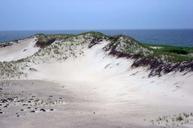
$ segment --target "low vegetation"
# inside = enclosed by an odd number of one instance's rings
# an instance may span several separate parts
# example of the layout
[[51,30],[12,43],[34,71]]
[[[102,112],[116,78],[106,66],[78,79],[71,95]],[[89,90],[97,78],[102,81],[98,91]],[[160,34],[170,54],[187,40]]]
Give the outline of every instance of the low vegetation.
[[[157,45],[147,44],[141,43],[130,37],[124,36],[123,35],[115,36],[111,37],[99,32],[86,32],[77,35],[69,34],[55,34],[51,35],[37,34],[38,40],[36,45],[42,48],[43,48],[50,45],[51,44],[55,41],[58,40],[64,40],[69,41],[77,39],[81,36],[86,40],[86,39],[90,39],[92,36],[91,42],[91,46],[97,44],[97,41],[101,41],[101,39],[104,39],[109,40],[113,43],[109,44],[112,46],[110,47],[117,47],[122,48],[121,52],[125,54],[134,54],[137,56],[150,58],[161,59],[168,62],[174,63],[192,61],[193,59],[193,47],[181,47],[162,45]],[[120,46],[123,41],[125,44],[125,46]],[[123,37],[123,38],[121,41],[121,37]]]
[[152,55],[159,58],[163,58],[170,62],[177,62],[192,61],[193,59],[193,47],[178,47],[174,46],[160,45],[145,44],[141,44],[146,48],[147,48],[152,51],[153,51],[153,54]]
[[[111,55],[118,57],[123,57],[130,58],[134,60],[132,67],[136,67],[143,66],[149,67],[150,72],[149,76],[153,76],[157,75],[161,77],[162,73],[166,74],[173,71],[188,72],[193,71],[193,48],[189,47],[180,47],[161,45],[143,44],[132,38],[127,36],[122,35],[114,36],[108,36],[98,32],[88,32],[86,33],[82,33],[77,35],[67,34],[58,34],[50,35],[40,34],[34,35],[37,37],[37,41],[36,45],[42,48],[32,56],[15,61],[11,62],[5,62],[7,63],[0,62],[0,78],[5,78],[11,74],[19,74],[23,75],[23,68],[28,66],[28,63],[34,63],[36,64],[54,60],[58,60],[63,61],[70,57],[77,57],[83,55],[85,49],[90,48],[104,40],[109,41],[109,43],[102,49],[107,52]],[[15,71],[17,73],[12,73]],[[12,63],[12,65],[9,64]]]
[[177,113],[179,114],[171,115],[161,116],[154,120],[149,121],[153,124],[151,125],[159,126],[165,128],[180,128],[185,127],[185,125],[193,122],[193,113]]

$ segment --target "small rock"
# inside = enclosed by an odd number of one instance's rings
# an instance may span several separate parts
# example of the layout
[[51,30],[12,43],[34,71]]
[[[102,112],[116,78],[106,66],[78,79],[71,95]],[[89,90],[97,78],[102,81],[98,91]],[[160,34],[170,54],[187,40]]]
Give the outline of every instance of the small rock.
[[35,113],[35,110],[33,110],[29,112]]
[[4,113],[0,111],[0,114],[2,114]]
[[24,100],[22,99],[20,100],[17,101],[19,102],[24,102]]
[[8,104],[7,104],[3,107],[6,108],[10,105]]
[[6,99],[1,99],[1,102],[4,103],[8,102],[8,100]]
[[23,106],[27,106],[27,104],[23,104]]
[[39,99],[35,99],[37,100],[34,100],[34,102],[39,102]]
[[16,113],[16,116],[19,117],[20,116],[19,113]]
[[8,101],[13,101],[15,99],[11,98],[7,98]]
[[40,109],[40,111],[45,112],[47,111],[44,109]]
[[[30,71],[36,72],[38,70],[34,68],[29,68]],[[32,81],[32,86],[34,84]]]

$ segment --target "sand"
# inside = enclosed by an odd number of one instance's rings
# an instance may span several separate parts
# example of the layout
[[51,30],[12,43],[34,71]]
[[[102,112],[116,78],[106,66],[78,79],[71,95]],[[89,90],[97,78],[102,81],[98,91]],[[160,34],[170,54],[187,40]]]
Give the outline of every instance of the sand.
[[[164,75],[161,77],[156,76],[149,78],[147,67],[135,68],[131,68],[132,61],[124,58],[118,58],[110,56],[101,49],[109,42],[104,41],[90,49],[84,50],[84,54],[78,57],[73,57],[69,58],[65,61],[56,61],[34,65],[30,66],[36,70],[35,72],[31,72],[25,80],[15,80],[1,81],[0,87],[1,89],[1,102],[0,126],[3,128],[40,128],[44,127],[49,128],[121,128],[154,128],[161,127],[174,128],[178,127],[183,128],[193,128],[193,99],[193,85],[193,73],[186,74],[177,72]],[[7,99],[8,101],[2,104],[2,99]],[[9,104],[7,107],[3,107],[7,104]]]
[[6,61],[4,62],[14,61],[25,58],[34,54],[39,50],[39,49],[40,48],[35,46],[36,42],[36,38],[34,37],[30,37],[32,38],[27,38],[23,40],[19,40],[16,44],[16,42],[12,42],[12,45],[5,47],[0,48],[0,62]]

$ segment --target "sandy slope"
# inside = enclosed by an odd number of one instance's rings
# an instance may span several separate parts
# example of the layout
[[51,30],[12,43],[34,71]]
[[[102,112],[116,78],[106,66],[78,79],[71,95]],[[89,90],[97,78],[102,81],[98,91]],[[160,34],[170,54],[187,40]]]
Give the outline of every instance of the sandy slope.
[[[10,81],[10,89],[8,86],[7,90],[10,90],[12,86],[16,87],[16,91],[15,94],[22,98],[23,96],[27,97],[33,95],[41,99],[45,99],[43,105],[35,106],[32,103],[32,109],[38,106],[38,110],[34,113],[26,111],[27,112],[18,112],[23,106],[18,104],[16,99],[16,105],[12,105],[14,109],[10,109],[1,116],[0,117],[0,122],[1,126],[8,128],[12,127],[17,128],[39,128],[43,127],[52,128],[61,128],[65,127],[83,128],[87,127],[92,128],[114,128],[121,127],[134,128],[147,127],[147,128],[160,126],[176,128],[177,127],[193,127],[193,118],[190,113],[193,113],[193,101],[192,103],[193,91],[193,74],[191,73],[186,74],[180,73],[172,73],[159,77],[148,78],[148,73],[147,68],[139,68],[133,69],[129,66],[132,64],[132,60],[128,60],[123,58],[118,58],[110,56],[101,49],[109,42],[104,41],[90,49],[84,50],[84,54],[78,57],[72,57],[62,62],[54,62],[40,64],[31,66],[38,71],[30,73],[26,81]],[[60,104],[50,105],[50,102],[58,99],[54,99],[48,100],[51,93],[54,97],[62,97],[62,103],[65,102],[65,104]],[[40,112],[39,108],[44,108],[49,110],[51,105],[54,110],[53,112],[48,111],[44,113]],[[190,115],[183,117],[184,119],[179,121],[178,118],[182,113],[188,114]],[[13,114],[6,114],[12,112],[21,115],[19,118]],[[6,92],[5,86],[2,86],[2,90]]]
[[25,58],[32,55],[38,51],[39,49],[39,48],[35,46],[36,42],[36,38],[34,37],[30,38],[28,38],[23,40],[19,40],[19,42],[17,43],[13,43],[12,45],[0,48],[0,62],[7,61],[11,61],[18,60],[24,58]]
[[[130,67],[132,60],[120,59],[115,58],[108,55],[101,49],[109,42],[101,42],[101,44],[97,45],[92,48],[85,51],[85,55],[81,57],[68,59],[67,61],[58,63],[43,64],[34,67],[39,71],[31,75],[29,79],[42,79],[57,82],[61,84],[64,84],[66,89],[71,91],[77,95],[77,97],[81,97],[89,101],[93,101],[97,103],[95,104],[101,103],[98,107],[105,109],[112,108],[111,112],[115,112],[118,111],[120,117],[119,118],[124,121],[124,118],[129,118],[131,124],[140,125],[144,126],[144,119],[147,120],[155,119],[160,116],[177,114],[185,112],[193,112],[193,104],[192,100],[193,94],[190,92],[193,92],[193,85],[192,87],[193,79],[193,74],[182,75],[184,73],[173,73],[165,75],[161,77],[156,77],[148,78],[148,72],[146,68],[142,68],[132,69]],[[163,120],[163,127],[167,124]],[[174,126],[178,124],[176,121]],[[169,123],[168,123],[168,125],[174,125]],[[89,106],[90,102],[87,103]],[[110,115],[113,117],[109,111]]]

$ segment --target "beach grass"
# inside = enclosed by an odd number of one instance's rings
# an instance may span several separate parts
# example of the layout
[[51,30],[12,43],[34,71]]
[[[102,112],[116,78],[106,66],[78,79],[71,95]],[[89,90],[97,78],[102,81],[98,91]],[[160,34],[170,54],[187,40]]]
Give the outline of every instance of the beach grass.
[[177,46],[163,45],[149,44],[143,43],[143,44],[141,43],[142,46],[154,52],[153,53],[151,56],[157,57],[159,58],[164,57],[167,61],[174,62],[175,62],[192,61],[193,59],[193,47],[183,47]]
[[[145,51],[143,50],[142,57],[144,53],[145,58],[146,57],[151,58],[161,59],[165,61],[174,63],[183,62],[188,62],[193,60],[193,47],[184,47],[176,46],[162,45],[156,44],[142,43],[138,42],[138,44],[136,44],[132,46],[130,45],[126,48],[126,52],[129,53],[134,53],[140,49],[147,49],[149,52],[149,54],[143,52]],[[93,37],[96,38],[106,38],[111,40],[112,42],[117,43],[118,43],[116,39],[118,38],[114,37],[111,37],[99,32],[84,32],[86,33],[76,34],[78,35],[70,34],[52,34],[48,35],[42,34],[37,34],[38,36],[38,40],[37,44],[41,46],[42,47],[44,47],[49,45],[57,39],[61,39],[61,40],[79,36],[83,35],[83,36],[88,34]]]

